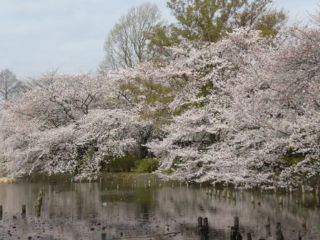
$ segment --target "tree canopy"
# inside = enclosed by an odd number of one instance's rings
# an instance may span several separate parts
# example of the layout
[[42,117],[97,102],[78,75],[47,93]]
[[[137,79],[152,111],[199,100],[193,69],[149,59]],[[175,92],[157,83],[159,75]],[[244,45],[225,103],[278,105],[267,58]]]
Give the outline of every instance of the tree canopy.
[[5,69],[0,72],[0,100],[5,101],[11,100],[15,98],[19,92],[23,91],[24,90],[26,86],[20,81],[17,78],[14,73],[9,70],[10,69]]
[[269,38],[264,36],[262,31],[244,26],[225,33],[215,42],[183,39],[179,43],[164,48],[167,53],[160,58],[136,63],[134,66],[110,71],[105,75],[85,73],[79,74],[66,74],[48,73],[34,80],[34,87],[22,94],[15,102],[9,101],[4,104],[0,115],[0,167],[7,176],[24,176],[38,171],[51,173],[72,172],[76,178],[97,178],[103,162],[128,156],[137,151],[143,152],[142,156],[151,156],[159,160],[159,174],[165,178],[174,180],[231,184],[244,187],[262,186],[268,188],[274,185],[285,188],[307,182],[320,176],[320,99],[320,13],[313,17],[315,25],[303,28],[286,29],[286,38]]
[[182,40],[183,39],[216,42],[228,33],[232,32],[232,30],[241,27],[251,27],[262,31],[262,35],[273,37],[279,32],[286,19],[286,15],[282,10],[278,11],[270,7],[272,0],[255,0],[251,1],[243,0],[169,0],[167,5],[178,22],[167,26],[163,25],[158,25],[149,35],[151,44],[157,46],[169,46]]
[[120,18],[118,22],[110,31],[104,46],[105,54],[105,58],[100,67],[100,71],[104,72],[111,69],[118,69],[122,68],[133,67],[135,63],[147,61],[152,57],[152,52],[149,51],[147,45],[147,39],[145,33],[150,31],[160,20],[160,13],[156,5],[153,5],[149,3],[146,3],[139,6],[130,8],[126,14]]

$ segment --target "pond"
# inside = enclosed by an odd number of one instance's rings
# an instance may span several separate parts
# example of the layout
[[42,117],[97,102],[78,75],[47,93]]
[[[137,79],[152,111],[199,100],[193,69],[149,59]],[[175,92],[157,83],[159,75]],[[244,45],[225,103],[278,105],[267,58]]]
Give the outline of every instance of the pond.
[[[320,210],[319,197],[314,193],[305,193],[279,194],[244,191],[222,190],[216,190],[209,186],[189,185],[172,182],[161,182],[154,175],[116,174],[111,174],[102,177],[100,181],[93,183],[73,183],[66,179],[43,178],[12,184],[0,184],[0,204],[3,210],[0,220],[0,240],[17,239],[57,239],[61,240],[74,239],[88,239],[92,240],[109,239],[170,239],[179,240],[204,239],[229,240],[235,216],[240,218],[240,229],[243,239],[247,239],[247,233],[252,233],[252,239],[274,239],[276,228],[276,223],[280,221],[284,239],[292,240],[297,239],[299,235],[304,239],[320,240]],[[209,232],[204,234],[198,231],[198,217],[208,218]],[[40,217],[36,216],[35,207],[40,190],[44,190]],[[22,204],[26,206],[26,215],[21,215]]]

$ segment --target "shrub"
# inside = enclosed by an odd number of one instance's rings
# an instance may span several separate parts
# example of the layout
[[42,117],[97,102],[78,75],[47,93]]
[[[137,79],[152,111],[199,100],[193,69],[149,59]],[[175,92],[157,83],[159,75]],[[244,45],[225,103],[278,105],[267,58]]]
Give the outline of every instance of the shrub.
[[142,159],[139,164],[136,171],[138,172],[136,173],[150,173],[154,171],[158,168],[159,163],[158,160],[157,160],[153,158],[148,158],[146,159]]
[[110,161],[107,166],[107,171],[112,172],[129,172],[133,169],[135,168],[135,164],[137,160],[135,156],[127,156],[119,158]]
[[160,173],[167,175],[170,175],[175,172],[174,171],[172,168],[168,168],[170,169],[164,170]]

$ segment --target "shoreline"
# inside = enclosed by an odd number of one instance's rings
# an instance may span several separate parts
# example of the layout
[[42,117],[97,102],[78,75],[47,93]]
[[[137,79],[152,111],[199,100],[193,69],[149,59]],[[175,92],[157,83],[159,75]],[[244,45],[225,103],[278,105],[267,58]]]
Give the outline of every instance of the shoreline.
[[219,191],[228,189],[232,190],[249,191],[271,192],[278,193],[286,193],[299,192],[303,193],[308,192],[313,192],[320,193],[320,178],[318,178],[318,181],[313,181],[314,184],[298,184],[297,186],[293,186],[281,187],[274,185],[264,186],[266,185],[256,186],[236,186],[230,183],[228,184],[222,182],[213,184],[212,182],[181,181],[165,178],[155,172],[153,173],[120,172],[102,172],[94,179],[85,179],[75,180],[73,175],[68,173],[64,174],[59,174],[51,175],[43,173],[34,174],[26,177],[14,178],[2,177],[0,174],[0,184],[26,183],[29,182],[33,183],[40,182],[48,182],[57,183],[61,182],[82,183],[90,183],[106,181],[112,181],[120,179],[127,182],[131,181],[135,181],[139,178],[149,177],[156,178],[161,182],[166,183],[176,183],[182,185],[201,187],[209,189],[212,191]]
[[0,174],[0,184],[4,184],[15,183],[18,181],[16,180],[18,179],[14,178],[1,177],[1,176]]

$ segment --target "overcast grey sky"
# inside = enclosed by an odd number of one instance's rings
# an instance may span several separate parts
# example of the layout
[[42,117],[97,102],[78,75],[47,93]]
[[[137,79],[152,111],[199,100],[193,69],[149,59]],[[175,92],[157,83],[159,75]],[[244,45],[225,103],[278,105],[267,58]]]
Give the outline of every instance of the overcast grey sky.
[[[72,73],[84,71],[95,71],[98,65],[103,58],[103,44],[109,31],[121,15],[125,14],[130,7],[144,3],[147,0],[119,0],[115,1],[109,0],[0,0],[0,70],[8,68],[18,75],[18,77],[22,79],[28,76],[37,76],[44,72],[57,69],[61,72],[65,72]],[[290,22],[307,19],[307,11],[313,13],[319,8],[320,0],[274,0],[274,5],[278,8],[282,8],[289,13],[290,18]],[[149,0],[149,2],[156,3],[161,11],[165,19],[170,19],[170,13],[166,6],[166,0]]]

